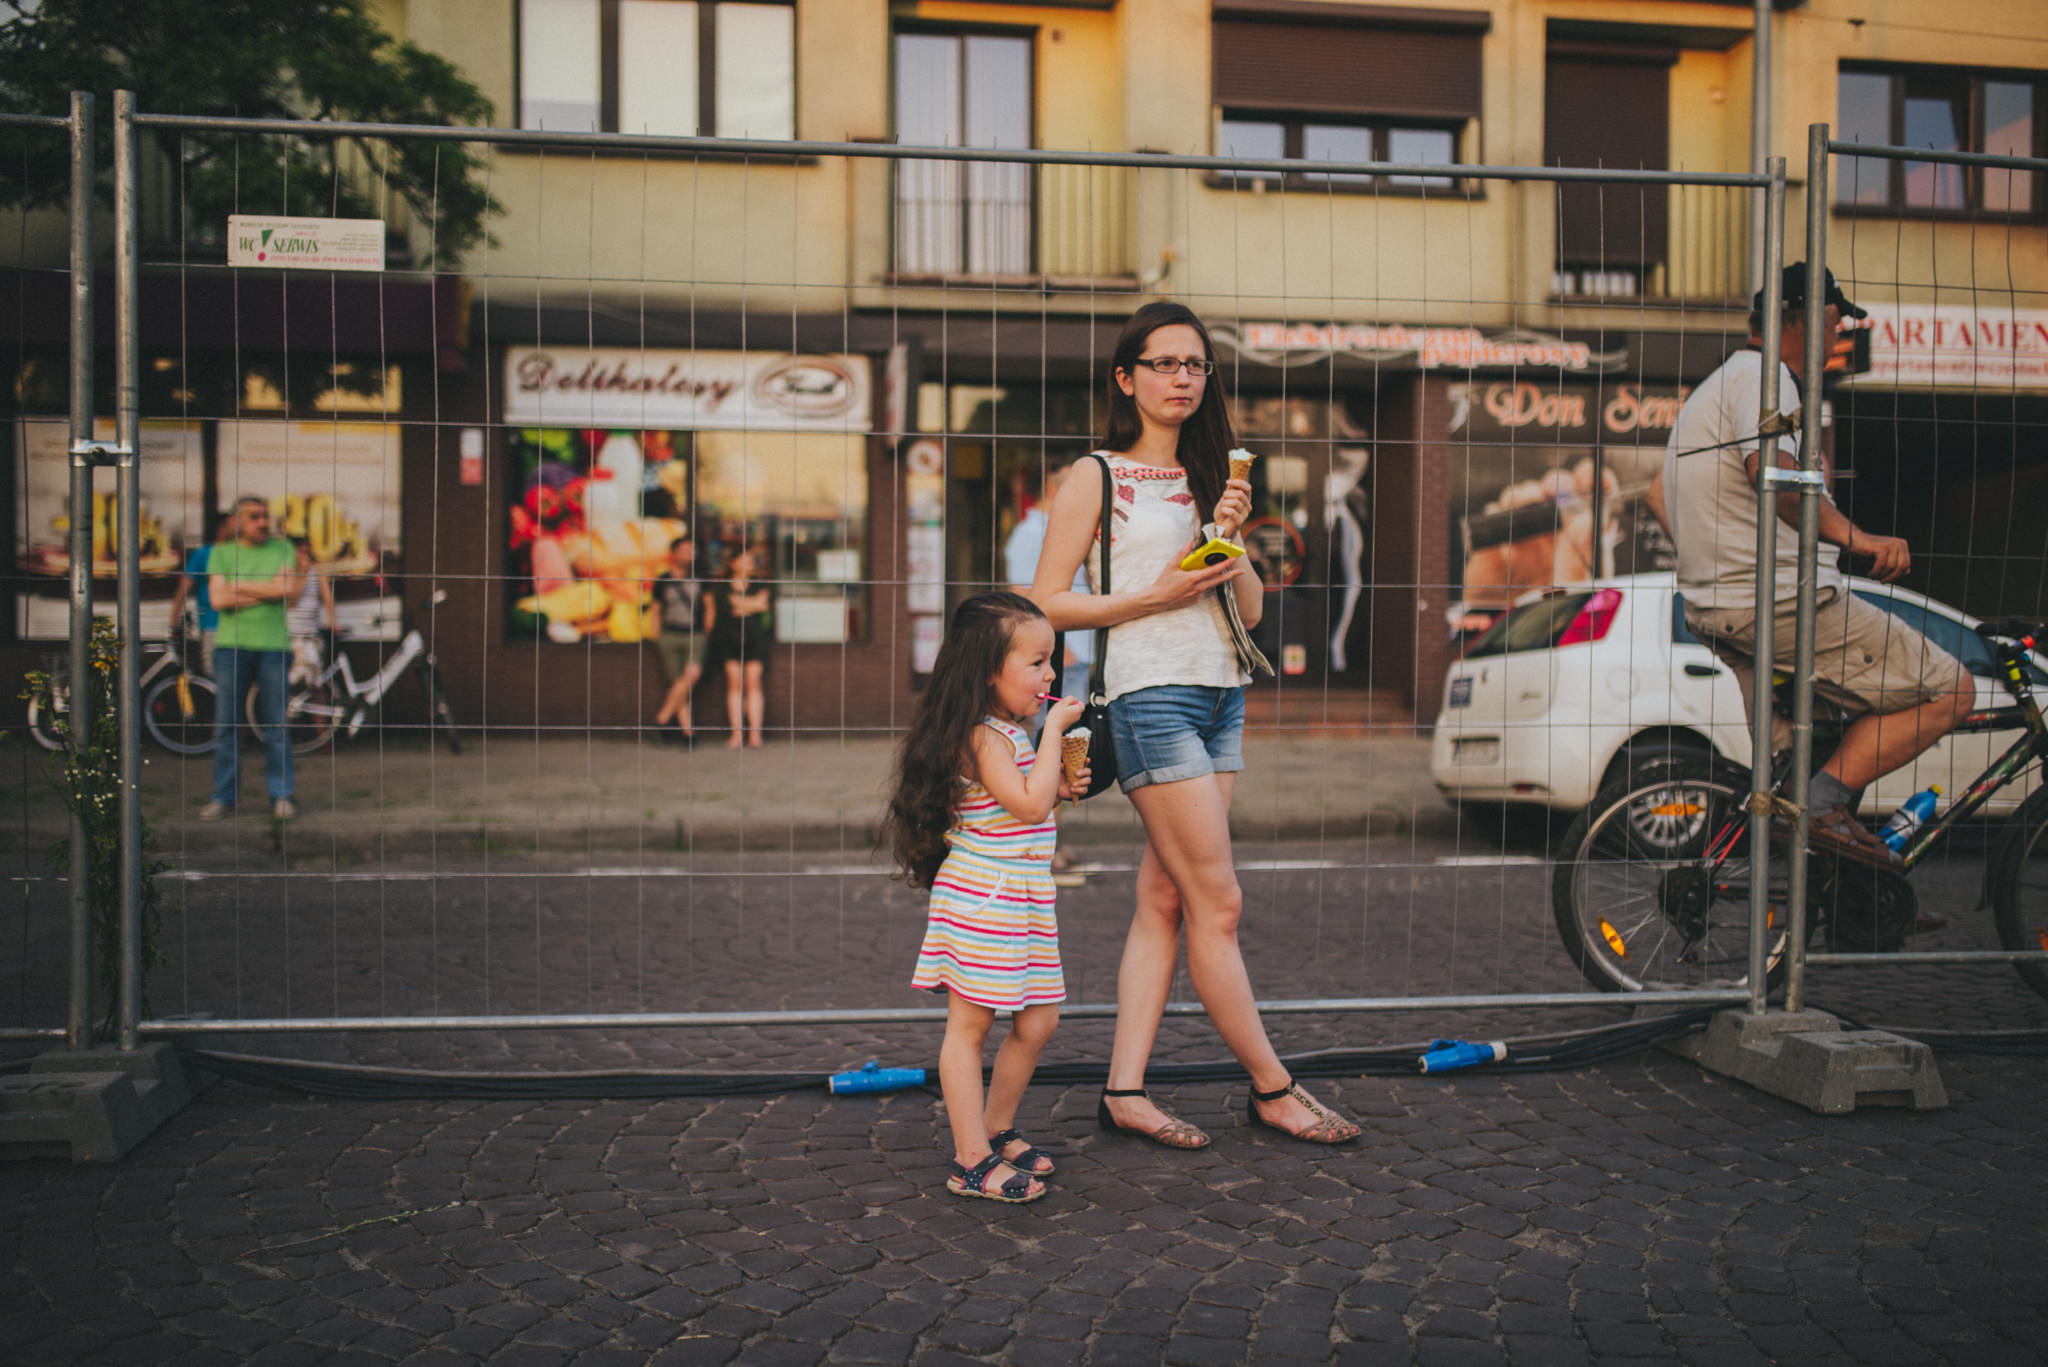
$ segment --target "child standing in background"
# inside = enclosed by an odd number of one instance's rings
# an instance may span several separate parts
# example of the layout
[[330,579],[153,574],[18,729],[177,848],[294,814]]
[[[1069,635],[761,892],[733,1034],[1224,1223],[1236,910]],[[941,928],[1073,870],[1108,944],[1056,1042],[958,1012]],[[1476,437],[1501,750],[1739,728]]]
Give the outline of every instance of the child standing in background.
[[[968,599],[957,609],[902,747],[884,835],[911,886],[931,889],[928,925],[912,986],[948,994],[948,1017],[938,1070],[955,1149],[946,1186],[954,1194],[1011,1202],[1036,1200],[1056,1167],[1051,1157],[1018,1135],[1014,1117],[1065,996],[1049,864],[1057,832],[1051,813],[1072,792],[1060,764],[1060,739],[1083,710],[1079,698],[1055,701],[1035,749],[1026,728],[1056,678],[1052,629],[1034,603],[1017,593],[991,592]],[[998,1050],[984,1099],[980,1059],[998,1010],[1013,1012],[1011,1030]],[[1085,768],[1074,784],[1085,792]]]

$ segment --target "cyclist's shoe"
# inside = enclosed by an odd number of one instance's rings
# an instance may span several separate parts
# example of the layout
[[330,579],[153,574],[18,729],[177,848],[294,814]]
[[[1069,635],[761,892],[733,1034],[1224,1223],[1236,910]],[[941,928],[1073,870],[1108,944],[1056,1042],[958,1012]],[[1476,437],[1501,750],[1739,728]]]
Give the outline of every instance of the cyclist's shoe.
[[273,801],[271,814],[274,820],[281,821],[289,821],[295,819],[298,813],[295,803],[290,798],[281,798]]
[[197,815],[198,820],[205,822],[217,822],[232,816],[234,808],[219,801],[209,801],[201,807]]
[[1903,857],[1880,840],[1845,807],[1835,807],[1813,811],[1809,816],[1808,844],[1811,848],[1860,863],[1889,868],[1903,865]]

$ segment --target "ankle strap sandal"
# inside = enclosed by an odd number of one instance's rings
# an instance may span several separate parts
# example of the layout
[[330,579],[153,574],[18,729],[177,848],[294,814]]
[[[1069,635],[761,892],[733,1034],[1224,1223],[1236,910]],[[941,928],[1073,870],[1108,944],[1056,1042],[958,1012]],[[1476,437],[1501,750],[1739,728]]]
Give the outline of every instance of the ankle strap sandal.
[[[1268,1128],[1302,1141],[1328,1145],[1345,1144],[1356,1140],[1361,1134],[1360,1127],[1323,1107],[1290,1079],[1285,1086],[1270,1092],[1252,1091],[1247,1103],[1247,1120],[1251,1124]],[[1259,1109],[1259,1103],[1275,1101],[1292,1096],[1316,1118],[1315,1123],[1300,1131],[1289,1130],[1266,1119]]]

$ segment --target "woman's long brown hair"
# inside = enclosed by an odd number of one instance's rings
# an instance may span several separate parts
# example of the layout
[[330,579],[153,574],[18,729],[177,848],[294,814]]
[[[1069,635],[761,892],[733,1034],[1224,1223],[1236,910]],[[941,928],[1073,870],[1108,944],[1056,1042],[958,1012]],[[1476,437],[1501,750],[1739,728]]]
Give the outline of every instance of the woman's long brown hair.
[[[1116,343],[1108,383],[1108,427],[1101,444],[1104,450],[1128,453],[1143,433],[1142,421],[1133,398],[1117,384],[1116,371],[1135,376],[1136,364],[1152,332],[1170,325],[1189,325],[1201,338],[1205,356],[1213,362],[1217,357],[1208,331],[1196,314],[1181,304],[1159,300],[1141,307],[1130,317]],[[1236,444],[1220,371],[1209,377],[1201,402],[1181,427],[1177,454],[1202,523],[1210,522],[1228,476],[1228,453]]]

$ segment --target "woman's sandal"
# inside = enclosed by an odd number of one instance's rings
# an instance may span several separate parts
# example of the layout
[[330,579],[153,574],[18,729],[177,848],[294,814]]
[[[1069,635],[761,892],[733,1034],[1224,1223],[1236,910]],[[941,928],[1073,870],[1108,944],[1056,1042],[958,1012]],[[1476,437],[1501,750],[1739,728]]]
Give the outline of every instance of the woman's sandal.
[[[990,1147],[1016,1170],[1037,1177],[1052,1176],[1058,1171],[1052,1155],[1039,1147],[1029,1145],[1017,1129],[1011,1128],[989,1137]],[[1027,1148],[1014,1155],[1003,1153],[1008,1146],[1020,1142],[1027,1143]]]
[[[1290,1137],[1308,1142],[1329,1145],[1350,1143],[1360,1137],[1361,1131],[1359,1126],[1334,1114],[1319,1104],[1291,1080],[1282,1088],[1269,1092],[1253,1090],[1247,1104],[1248,1123],[1276,1130]],[[1266,1119],[1258,1108],[1258,1103],[1275,1101],[1291,1096],[1317,1118],[1316,1123],[1301,1131],[1289,1130]]]
[[994,1200],[1007,1203],[1023,1203],[1035,1200],[1047,1193],[1047,1188],[1027,1173],[1017,1172],[993,1191],[988,1188],[988,1180],[995,1170],[1007,1162],[997,1153],[993,1153],[971,1168],[964,1167],[957,1161],[948,1162],[951,1172],[946,1181],[946,1189],[953,1194]]
[[1124,1127],[1116,1122],[1107,1104],[1109,1097],[1148,1097],[1146,1089],[1105,1089],[1098,1104],[1098,1124],[1101,1129],[1137,1135],[1168,1148],[1184,1150],[1194,1150],[1207,1147],[1211,1142],[1209,1136],[1191,1123],[1169,1115],[1165,1124],[1150,1132]]

